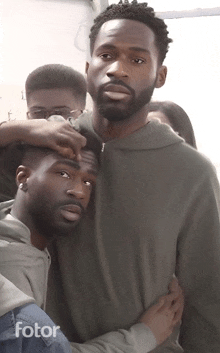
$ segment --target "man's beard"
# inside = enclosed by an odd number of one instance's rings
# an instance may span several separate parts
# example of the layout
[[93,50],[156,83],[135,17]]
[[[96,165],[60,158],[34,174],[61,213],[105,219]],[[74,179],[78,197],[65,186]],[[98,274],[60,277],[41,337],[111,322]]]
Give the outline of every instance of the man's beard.
[[113,102],[112,100],[110,105],[109,103],[109,99],[105,99],[103,96],[103,86],[99,88],[97,99],[97,103],[99,114],[103,117],[112,122],[122,121],[128,119],[143,108],[147,104],[150,102],[155,86],[155,84],[149,87],[142,91],[138,97],[136,97],[135,91],[122,82],[121,81],[116,83],[124,86],[128,88],[131,93],[131,97],[130,102],[126,104],[124,108],[119,107],[118,101]]
[[[60,222],[56,219],[60,217],[60,214],[56,212],[61,207],[68,204],[68,202],[61,204],[55,206],[57,207],[52,207],[46,198],[40,202],[29,204],[29,213],[32,219],[32,223],[39,234],[40,234],[50,242],[53,238],[60,237],[65,237],[71,235],[78,221],[74,222],[70,222],[63,220]],[[80,203],[76,201],[75,204],[82,208],[82,217],[85,212],[85,210]],[[72,205],[75,202],[71,202]]]

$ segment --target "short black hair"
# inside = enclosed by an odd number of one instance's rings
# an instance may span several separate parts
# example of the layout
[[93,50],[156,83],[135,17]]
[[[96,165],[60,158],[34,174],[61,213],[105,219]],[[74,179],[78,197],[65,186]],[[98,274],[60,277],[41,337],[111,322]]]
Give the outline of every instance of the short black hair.
[[177,132],[181,137],[185,139],[186,143],[187,143],[192,146],[192,147],[197,148],[195,136],[192,124],[189,117],[182,107],[181,107],[177,104],[171,101],[153,101],[148,104],[148,108],[149,112],[158,111],[162,112],[168,119],[173,130]]
[[81,149],[84,150],[88,150],[92,151],[95,155],[97,159],[99,164],[100,164],[101,153],[102,149],[102,140],[93,132],[85,128],[81,128],[79,131],[80,134],[86,138],[87,142],[86,141],[86,146]]
[[[28,144],[22,143],[14,143],[9,145],[6,150],[7,152],[5,156],[3,166],[3,170],[7,171],[10,175],[15,177],[16,170],[20,164],[26,163],[31,166],[37,167],[40,161],[43,156],[48,155],[52,153],[56,153],[56,151],[46,147],[36,146]],[[83,128],[79,133],[84,136],[87,140],[86,146],[81,149],[83,150],[92,151],[97,159],[99,165],[100,163],[100,159],[102,147],[102,143],[100,138],[93,132]]]
[[49,64],[39,67],[30,73],[27,78],[25,84],[26,97],[27,101],[31,93],[41,89],[71,88],[73,92],[82,102],[85,105],[87,89],[86,85],[86,81],[83,75],[77,71],[70,67],[60,64]]
[[173,42],[168,36],[167,26],[164,21],[156,16],[153,8],[148,6],[148,3],[138,3],[134,0],[130,3],[128,1],[123,4],[121,0],[118,4],[113,4],[108,7],[99,15],[94,19],[94,24],[91,28],[90,35],[90,48],[91,54],[93,53],[95,42],[100,29],[103,24],[108,21],[116,19],[125,19],[134,20],[142,23],[149,27],[153,31],[155,35],[155,43],[159,51],[159,60],[161,65],[165,58],[168,51],[169,43]]

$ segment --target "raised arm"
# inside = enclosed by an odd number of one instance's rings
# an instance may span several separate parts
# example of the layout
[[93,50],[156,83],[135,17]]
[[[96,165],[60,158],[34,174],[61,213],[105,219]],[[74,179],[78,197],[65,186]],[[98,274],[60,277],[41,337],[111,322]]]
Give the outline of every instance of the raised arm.
[[48,121],[44,119],[39,119],[37,120],[11,121],[2,123],[0,126],[0,147],[4,147],[8,145],[13,142],[18,142],[22,141],[26,143],[38,146],[46,147],[50,148],[67,157],[71,158],[78,157],[80,152],[80,149],[86,145],[86,139],[73,129],[69,123],[65,121],[61,122],[56,122]]

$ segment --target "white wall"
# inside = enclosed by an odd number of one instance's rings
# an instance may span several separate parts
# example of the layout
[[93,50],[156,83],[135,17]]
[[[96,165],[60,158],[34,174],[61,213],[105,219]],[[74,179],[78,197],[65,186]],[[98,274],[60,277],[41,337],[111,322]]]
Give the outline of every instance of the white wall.
[[220,165],[220,141],[219,137],[220,121],[219,101],[220,83],[220,43],[219,39],[220,27],[220,16],[214,16],[210,17],[206,17],[166,20],[170,32],[170,36],[174,41],[170,46],[170,50],[164,63],[168,66],[168,72],[167,81],[164,87],[155,91],[154,98],[160,100],[171,100],[182,106],[190,117],[195,131],[198,148],[216,163]]
[[0,104],[0,120],[7,120],[8,110],[12,112],[11,118],[25,118],[26,102],[21,100],[21,91],[24,87],[24,83],[28,74],[37,67],[49,63],[61,63],[70,66],[83,73],[85,70],[85,64],[87,56],[88,34],[92,23],[93,11],[89,0],[2,0],[0,7],[1,22],[0,31],[0,46],[1,50],[0,63]]

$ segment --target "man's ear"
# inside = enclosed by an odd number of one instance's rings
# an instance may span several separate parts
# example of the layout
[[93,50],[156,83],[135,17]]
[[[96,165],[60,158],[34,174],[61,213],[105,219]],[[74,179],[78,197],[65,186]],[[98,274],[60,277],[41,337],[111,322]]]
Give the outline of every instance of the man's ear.
[[158,71],[158,74],[155,87],[158,88],[162,87],[165,83],[167,74],[167,67],[162,65],[162,67],[161,65]]
[[16,173],[16,184],[19,185],[22,183],[26,183],[31,173],[31,172],[30,168],[22,165],[21,165],[17,168]]
[[89,67],[89,63],[90,62],[86,61],[85,70],[86,75],[88,72]]

